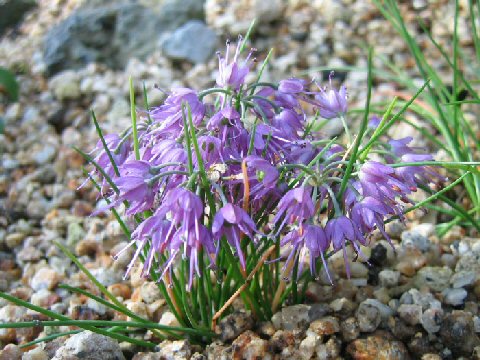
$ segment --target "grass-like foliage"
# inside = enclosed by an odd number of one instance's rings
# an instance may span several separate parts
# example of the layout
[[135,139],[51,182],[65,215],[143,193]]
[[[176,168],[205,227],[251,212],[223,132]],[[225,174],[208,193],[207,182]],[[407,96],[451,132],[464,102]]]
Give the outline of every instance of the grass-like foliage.
[[[414,57],[418,72],[426,81],[430,80],[426,90],[420,96],[421,103],[410,106],[410,110],[416,113],[434,129],[436,134],[421,128],[417,129],[440,149],[444,150],[450,159],[455,162],[474,162],[480,160],[480,126],[479,113],[480,99],[477,91],[480,78],[471,78],[472,74],[480,74],[480,48],[479,31],[477,26],[480,15],[480,5],[478,1],[468,0],[469,22],[473,47],[473,54],[460,46],[458,37],[459,1],[455,1],[454,29],[451,41],[451,49],[445,49],[432,36],[420,18],[418,23],[429,38],[432,45],[437,48],[445,66],[451,69],[452,78],[441,77],[432,66],[431,59],[426,58],[414,36],[410,32],[401,15],[397,2],[393,0],[380,1],[373,0],[377,7],[405,41]],[[451,216],[450,222],[439,225],[439,234],[442,235],[455,224],[473,227],[479,230],[480,216],[480,178],[478,167],[462,180],[464,192],[456,199],[445,196],[440,198],[450,206],[446,207],[431,206],[436,210]],[[405,70],[388,62],[384,60],[391,72],[385,75],[411,92],[416,91],[416,86]],[[476,107],[474,119],[468,118],[465,113],[468,108]],[[460,175],[465,169],[455,166],[451,169],[454,177]]]

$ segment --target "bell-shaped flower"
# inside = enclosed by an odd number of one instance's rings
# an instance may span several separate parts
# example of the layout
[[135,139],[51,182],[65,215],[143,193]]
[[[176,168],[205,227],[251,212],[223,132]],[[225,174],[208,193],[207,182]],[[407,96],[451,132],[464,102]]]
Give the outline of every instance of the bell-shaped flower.
[[346,246],[349,242],[353,247],[356,253],[362,256],[366,262],[367,258],[360,249],[360,245],[366,245],[367,243],[366,239],[357,226],[352,220],[345,216],[339,216],[328,221],[325,227],[325,230],[327,238],[332,243],[334,251],[343,251],[344,260],[346,268],[347,276],[350,277],[350,269],[346,251]]
[[[273,220],[273,224],[278,224],[278,233],[282,230],[287,223],[292,224],[296,222],[301,226],[305,220],[310,219],[313,215],[315,210],[311,195],[311,188],[302,186],[288,191],[279,202],[277,212]],[[284,217],[281,223],[279,221]]]
[[317,276],[316,263],[319,256],[322,260],[323,266],[331,283],[333,283],[329,272],[324,253],[330,247],[330,242],[323,228],[317,225],[306,224],[302,228],[293,230],[284,236],[281,241],[281,246],[291,245],[292,249],[286,261],[284,268],[293,261],[298,261],[298,269],[297,276],[300,277],[303,271],[304,258],[309,254],[310,270],[312,276]]
[[212,230],[214,237],[218,242],[224,236],[225,236],[230,245],[235,248],[240,261],[241,266],[245,271],[246,264],[244,255],[241,248],[241,234],[244,234],[252,239],[254,234],[257,230],[255,224],[248,214],[241,208],[235,205],[228,203],[216,213],[213,221]]
[[216,79],[217,85],[224,88],[230,88],[236,91],[244,84],[246,76],[248,75],[251,65],[251,57],[255,49],[252,49],[245,60],[241,64],[238,58],[240,54],[240,49],[243,44],[240,37],[232,59],[230,59],[230,41],[227,41],[226,48],[226,54],[222,58],[218,52],[219,64],[219,72]]

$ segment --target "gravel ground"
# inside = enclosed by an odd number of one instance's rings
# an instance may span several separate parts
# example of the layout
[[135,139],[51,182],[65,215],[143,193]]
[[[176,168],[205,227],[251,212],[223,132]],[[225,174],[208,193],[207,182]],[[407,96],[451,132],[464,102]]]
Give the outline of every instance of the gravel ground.
[[[16,27],[7,31],[0,40],[0,65],[17,70],[21,89],[20,102],[0,106],[6,132],[0,138],[0,290],[76,319],[121,319],[118,315],[96,303],[58,288],[58,284],[63,283],[97,292],[90,282],[52,243],[57,240],[70,248],[90,271],[134,312],[164,324],[175,324],[155,284],[140,278],[140,269],[135,270],[127,281],[121,279],[131,254],[127,253],[115,262],[111,258],[127,241],[113,217],[88,217],[96,205],[96,194],[90,185],[76,190],[84,180],[82,172],[83,160],[72,148],[91,149],[97,142],[95,130],[89,119],[88,109],[94,109],[105,132],[122,131],[129,123],[128,78],[133,76],[139,96],[144,81],[151,104],[158,104],[164,96],[153,85],[166,89],[177,86],[200,88],[212,85],[217,65],[215,55],[207,62],[194,63],[203,56],[201,52],[188,61],[168,52],[168,46],[162,45],[136,58],[126,59],[124,68],[100,62],[52,71],[45,59],[45,35],[83,9],[81,0],[41,0]],[[480,238],[467,236],[462,229],[456,227],[440,240],[434,233],[434,216],[414,211],[407,228],[399,224],[389,224],[388,231],[394,241],[397,254],[379,237],[364,251],[370,258],[371,267],[360,261],[351,264],[352,279],[347,280],[341,256],[335,256],[330,260],[336,283],[333,287],[322,278],[308,287],[308,304],[283,307],[269,322],[257,324],[241,307],[218,324],[219,340],[203,348],[181,341],[164,341],[156,353],[141,353],[137,348],[86,332],[21,351],[17,345],[48,335],[53,330],[46,328],[0,330],[0,359],[159,359],[451,359],[480,359],[480,323],[478,303],[480,296]],[[273,46],[275,55],[265,73],[266,80],[292,76],[318,66],[365,66],[366,60],[362,44],[366,43],[395,64],[407,68],[415,80],[414,64],[404,44],[370,2],[349,0],[281,1],[239,0],[231,3],[217,0],[206,0],[202,31],[219,47],[225,39],[245,32],[252,18],[261,20],[251,46],[257,47],[259,62]],[[415,33],[441,76],[447,76],[448,72],[416,23],[417,16],[427,20],[434,37],[448,49],[453,21],[453,2],[446,0],[416,0],[401,5],[407,23]],[[365,96],[365,74],[358,72],[339,74],[349,88],[352,107],[361,106]],[[37,314],[0,300],[0,322],[43,319]],[[472,52],[466,15],[467,1],[460,1],[459,44]],[[397,87],[392,83],[378,83],[374,90],[375,100],[387,98]],[[184,34],[187,30],[176,24],[164,32],[164,41]],[[399,126],[395,131],[414,134],[410,129]],[[155,1],[138,1],[148,9]],[[180,7],[181,1],[165,1]],[[103,5],[105,1],[87,1]]]

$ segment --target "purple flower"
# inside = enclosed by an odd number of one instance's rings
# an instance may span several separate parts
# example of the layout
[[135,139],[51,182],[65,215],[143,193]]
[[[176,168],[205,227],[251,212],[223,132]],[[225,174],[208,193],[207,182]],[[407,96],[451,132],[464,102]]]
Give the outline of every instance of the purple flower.
[[[446,181],[446,178],[434,171],[431,166],[403,166],[394,169],[396,176],[401,180],[409,187],[411,191],[416,191],[419,184],[426,185],[431,182],[436,183],[440,181]],[[407,137],[396,140],[393,139],[388,142],[391,147],[391,150],[395,156],[400,158],[398,162],[407,163],[429,161],[434,161],[432,154],[419,154],[415,152],[415,148],[409,147],[408,144],[414,139],[411,137]]]
[[[170,248],[172,254],[177,254],[181,248],[184,248],[184,254],[189,260],[189,273],[188,290],[192,289],[191,288],[195,272],[199,276],[201,276],[201,272],[198,261],[201,249],[205,248],[210,257],[209,258],[212,266],[213,265],[216,251],[210,230],[201,224],[197,226],[189,228],[183,226],[179,229],[177,231],[173,237]],[[172,263],[167,261],[167,264]],[[165,267],[164,272],[167,270]]]
[[369,121],[368,123],[368,127],[374,129],[378,128],[378,127],[380,124],[382,119],[376,115],[373,115]]
[[364,163],[361,167],[358,175],[364,196],[371,196],[383,202],[388,201],[393,201],[397,196],[404,197],[411,192],[408,186],[407,186],[396,177],[394,169],[386,165],[373,161],[369,161]]
[[193,125],[198,126],[204,118],[205,112],[205,106],[198,98],[197,94],[194,90],[187,88],[178,88],[172,90],[172,93],[168,96],[163,105],[155,108],[150,112],[151,118],[153,119],[154,123],[160,126],[156,129],[153,130],[149,133],[163,137],[177,137],[181,132],[183,128],[183,115],[187,116],[187,109],[183,109],[186,103],[190,108]]
[[286,139],[292,140],[296,140],[300,139],[299,133],[304,130],[304,118],[300,115],[294,111],[289,109],[283,109],[279,114],[274,116],[272,120],[272,125],[279,130]]
[[118,205],[125,200],[130,202],[130,205],[126,211],[126,214],[131,215],[150,209],[153,205],[156,190],[159,187],[149,182],[153,175],[151,171],[151,166],[148,162],[139,160],[139,161],[134,160],[123,164],[120,169],[120,177],[116,178],[114,181],[119,190],[119,193],[116,200],[110,204],[108,208]]
[[377,227],[390,244],[395,252],[395,249],[391,240],[385,230],[385,216],[390,215],[401,214],[401,212],[397,211],[378,200],[372,197],[365,197],[364,199],[354,205],[351,211],[351,217],[353,222],[358,226],[362,233],[371,233]]
[[245,270],[246,265],[245,262],[245,258],[241,248],[241,234],[244,234],[251,238],[253,237],[253,233],[256,232],[256,228],[255,224],[247,213],[241,208],[235,205],[228,203],[215,214],[212,227],[212,232],[215,238],[219,241],[224,235],[231,246],[235,248],[240,261],[241,266]]
[[330,243],[323,228],[319,226],[307,224],[301,229],[293,230],[284,236],[281,242],[281,247],[290,244],[293,248],[286,261],[286,265],[295,259],[299,260],[298,277],[302,275],[305,256],[309,253],[310,263],[310,271],[312,276],[316,276],[316,260],[321,257],[324,268],[331,283],[333,283],[330,275],[324,255],[324,252],[329,248]]
[[[108,134],[103,137],[117,167],[122,165],[128,157],[130,149],[130,143],[127,139],[123,141],[117,134]],[[115,169],[103,145],[102,141],[98,141],[96,146],[91,153],[99,152],[94,159],[94,160],[105,172],[112,179],[116,177]],[[95,168],[89,173],[89,177],[79,188],[79,189],[85,185],[89,178],[95,175],[101,176],[100,172]],[[102,179],[101,192],[109,187],[108,183],[106,179]]]
[[243,85],[244,81],[250,70],[251,63],[249,61],[254,50],[251,51],[241,65],[239,62],[238,57],[240,54],[240,48],[242,44],[242,41],[239,41],[236,48],[235,53],[233,57],[230,62],[229,56],[230,54],[230,41],[227,41],[226,48],[227,46],[225,57],[222,58],[218,52],[219,62],[219,72],[217,77],[216,82],[218,86],[223,87],[231,88],[236,91]]
[[359,244],[366,245],[367,242],[365,238],[358,228],[357,224],[345,216],[341,216],[329,220],[326,225],[325,230],[327,238],[332,243],[334,251],[338,251],[343,250],[344,261],[346,268],[347,276],[350,277],[350,270],[346,250],[346,243],[350,242],[357,254],[360,254],[366,261],[367,259],[361,250]]
[[292,224],[296,222],[301,226],[304,221],[312,217],[314,213],[314,205],[311,196],[311,189],[303,186],[301,187],[292,189],[283,196],[278,205],[277,213],[272,221],[276,225],[284,215],[284,218],[278,228],[278,233],[282,230],[286,223]]
[[301,79],[296,78],[292,78],[290,79],[282,80],[279,82],[278,91],[285,93],[294,94],[296,94],[304,91],[304,87],[305,81]]
[[319,108],[320,116],[326,119],[331,119],[346,114],[347,110],[347,92],[345,86],[341,86],[339,90],[334,89],[332,86],[332,82],[333,72],[329,76],[330,89],[324,88],[320,88],[320,90],[315,96],[315,100],[314,104]]

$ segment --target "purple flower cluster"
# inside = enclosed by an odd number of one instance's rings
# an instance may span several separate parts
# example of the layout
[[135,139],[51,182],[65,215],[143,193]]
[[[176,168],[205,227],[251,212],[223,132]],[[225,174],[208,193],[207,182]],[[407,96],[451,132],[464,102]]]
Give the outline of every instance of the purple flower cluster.
[[[139,131],[139,157],[134,154],[132,141],[108,134],[105,139],[119,172],[117,176],[105,149],[97,145],[95,159],[116,185],[118,191],[105,191],[102,195],[110,197],[111,207],[127,203],[126,215],[135,217],[137,223],[129,246],[136,245],[136,252],[127,270],[127,275],[141,253],[145,256],[143,275],[148,276],[153,270],[162,275],[172,270],[178,254],[189,261],[189,289],[196,276],[201,276],[200,257],[205,256],[214,268],[223,246],[229,246],[238,258],[241,268],[245,271],[251,250],[266,242],[275,243],[288,250],[283,271],[293,268],[288,264],[297,263],[299,275],[307,262],[313,276],[317,275],[320,260],[329,280],[333,281],[327,267],[327,254],[343,251],[348,272],[347,246],[363,257],[361,247],[367,245],[370,233],[377,229],[390,241],[385,230],[385,220],[395,216],[403,220],[404,204],[410,202],[409,196],[420,184],[427,185],[440,177],[427,166],[392,167],[393,163],[432,160],[431,155],[421,155],[408,145],[411,138],[390,141],[386,146],[390,152],[382,162],[370,160],[356,163],[353,175],[348,181],[346,190],[340,195],[341,181],[345,166],[346,149],[338,143],[325,148],[326,141],[311,131],[309,108],[327,120],[347,113],[346,87],[335,90],[330,77],[330,88],[310,89],[314,84],[295,78],[283,80],[276,84],[246,82],[253,64],[251,51],[246,60],[240,60],[240,43],[232,56],[228,42],[225,57],[219,56],[219,69],[216,84],[223,89],[200,92],[186,88],[173,89],[162,105],[149,111],[149,120]],[[103,189],[108,188],[108,183],[103,181]]]

